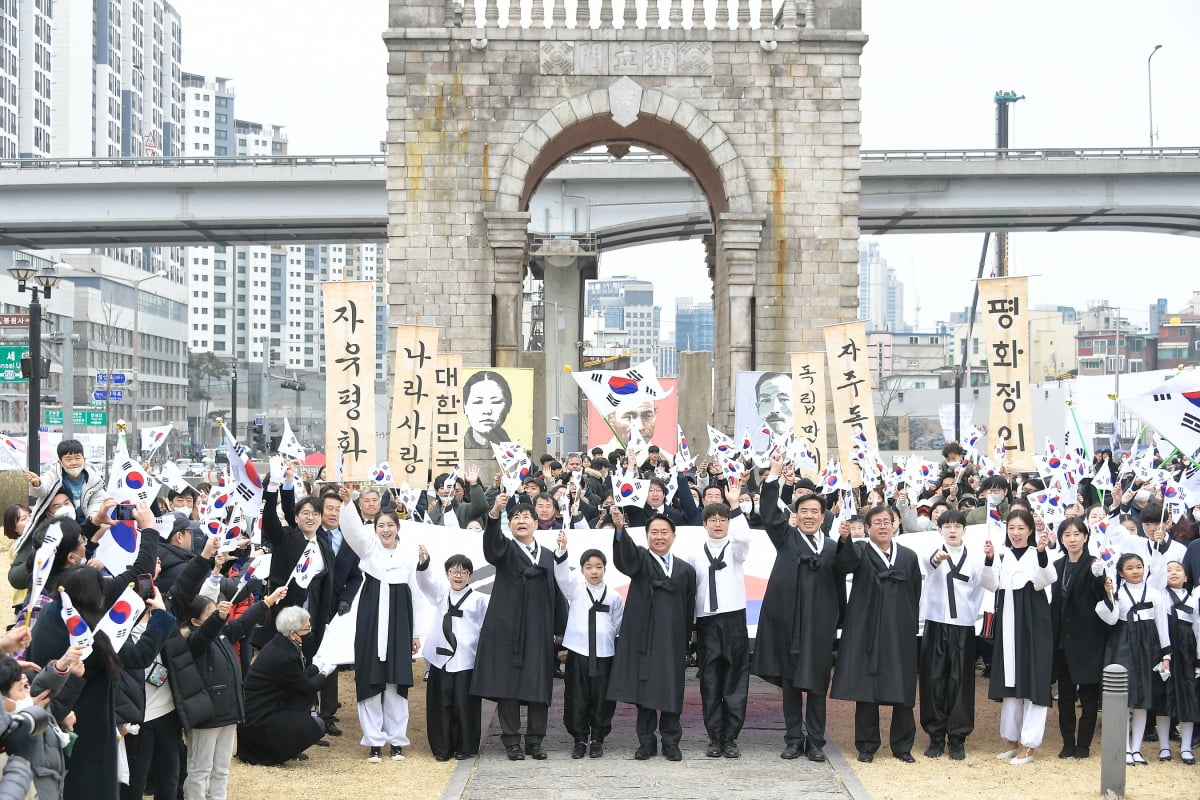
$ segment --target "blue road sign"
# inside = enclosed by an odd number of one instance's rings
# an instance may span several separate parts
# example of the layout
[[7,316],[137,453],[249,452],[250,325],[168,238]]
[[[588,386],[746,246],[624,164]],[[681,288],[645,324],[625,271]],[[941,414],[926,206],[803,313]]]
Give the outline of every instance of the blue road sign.
[[105,390],[94,390],[92,396],[94,401],[102,402],[107,399],[108,392]]
[[126,383],[127,377],[125,373],[110,373],[109,377],[112,384],[117,385],[122,385]]
[[97,384],[103,384],[107,383],[109,379],[109,375],[106,373],[97,373],[95,379]]
[[123,400],[123,390],[115,389],[109,389],[108,392],[108,399],[112,401],[119,401]]

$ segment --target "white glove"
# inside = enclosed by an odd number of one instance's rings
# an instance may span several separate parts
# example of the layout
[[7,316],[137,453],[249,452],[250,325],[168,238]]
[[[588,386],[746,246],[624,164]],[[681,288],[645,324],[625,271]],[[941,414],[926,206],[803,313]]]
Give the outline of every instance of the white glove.
[[276,455],[271,457],[269,462],[270,474],[269,483],[271,487],[276,488],[283,483],[286,476],[286,468],[284,460],[282,456]]

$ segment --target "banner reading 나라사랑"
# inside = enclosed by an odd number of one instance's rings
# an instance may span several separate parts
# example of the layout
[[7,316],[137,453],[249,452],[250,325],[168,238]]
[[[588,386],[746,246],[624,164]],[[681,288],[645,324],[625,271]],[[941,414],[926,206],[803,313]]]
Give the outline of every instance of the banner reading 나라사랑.
[[342,480],[370,480],[376,463],[375,386],[375,346],[376,326],[374,281],[340,281],[323,283],[324,327],[327,360],[326,373],[326,454],[332,463],[335,454],[341,453]]
[[[826,358],[824,353],[793,353],[791,359],[792,399],[795,436],[806,441],[813,455],[817,472],[824,467],[827,447],[825,426],[826,422],[828,395],[826,375]],[[818,474],[814,473],[806,476],[815,479]]]
[[439,331],[435,327],[400,325],[395,328],[393,349],[392,392],[388,444],[388,461],[397,482],[424,485],[432,467],[431,451],[434,399],[433,389],[436,383],[435,359],[439,342]]
[[867,341],[865,322],[857,321],[826,326],[823,330],[828,361],[841,474],[852,486],[861,486],[863,480],[858,461],[854,458],[855,442],[860,441],[869,453],[877,450],[877,435],[874,415],[872,390],[866,345]]
[[1005,277],[978,280],[980,307],[982,314],[982,339],[986,344],[990,383],[989,428],[994,434],[992,441],[1005,446],[1005,465],[1010,470],[1035,470],[1034,455],[1037,446],[1033,428],[1032,399],[1030,395],[1030,358],[1028,303],[1028,279],[1024,277]]
[[464,444],[461,412],[462,354],[439,353],[434,359],[435,373],[433,408],[432,455],[435,472],[457,469],[464,461]]

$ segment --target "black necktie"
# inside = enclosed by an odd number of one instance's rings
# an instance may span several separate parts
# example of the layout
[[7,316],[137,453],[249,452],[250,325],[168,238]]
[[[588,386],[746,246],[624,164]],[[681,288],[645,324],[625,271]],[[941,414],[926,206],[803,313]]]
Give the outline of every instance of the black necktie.
[[445,655],[452,659],[457,649],[457,639],[453,632],[453,618],[463,616],[462,605],[473,590],[468,587],[457,603],[448,603],[448,607],[443,617],[442,626],[443,635],[449,647],[436,647],[436,654]]
[[606,585],[599,598],[592,597],[589,589],[588,592],[593,602],[589,608],[588,625],[588,676],[593,678],[596,674],[597,660],[597,613],[610,612],[610,606],[603,603],[607,593]]
[[728,546],[727,542],[715,559],[709,551],[707,544],[704,546],[703,550],[709,562],[708,581],[709,610],[714,612],[718,609],[717,592],[717,571],[725,568],[727,565],[723,558]]
[[[949,571],[946,576],[946,587],[948,602],[948,606],[951,618],[957,618],[956,597],[954,583],[955,579],[964,582],[968,582],[968,576],[964,575],[961,570],[965,563],[967,556],[966,550],[964,547],[962,555],[957,564],[954,564],[952,558],[948,560],[949,566]],[[949,556],[949,551],[943,548],[944,552]]]

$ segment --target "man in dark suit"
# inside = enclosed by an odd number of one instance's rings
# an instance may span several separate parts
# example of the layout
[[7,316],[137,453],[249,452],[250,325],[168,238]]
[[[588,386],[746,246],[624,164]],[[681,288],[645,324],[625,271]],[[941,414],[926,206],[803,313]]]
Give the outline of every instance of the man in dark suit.
[[[267,592],[284,585],[290,586],[287,597],[271,608],[273,613],[255,633],[250,642],[258,650],[270,642],[276,632],[274,618],[282,608],[306,605],[311,614],[312,631],[303,641],[303,655],[310,661],[319,648],[333,607],[332,570],[335,559],[328,541],[317,534],[321,521],[321,508],[316,497],[307,497],[296,504],[291,484],[280,485],[273,481],[265,488],[262,517],[262,542],[272,553]],[[293,578],[293,572],[311,542],[315,542],[316,550],[310,569],[311,577],[306,587],[301,587]],[[281,504],[287,525],[280,521],[276,508]]]
[[[343,501],[349,501],[350,491],[344,486],[339,493],[337,489],[327,488],[321,493],[322,519],[317,535],[328,544],[334,556],[331,581],[331,602],[327,622],[331,622],[334,616],[347,614],[363,580],[362,572],[359,568],[359,557],[344,541],[340,528],[340,513]],[[338,668],[334,665],[320,693],[320,716],[325,722],[328,735],[337,736],[343,734],[336,724],[335,714],[338,707]]]

